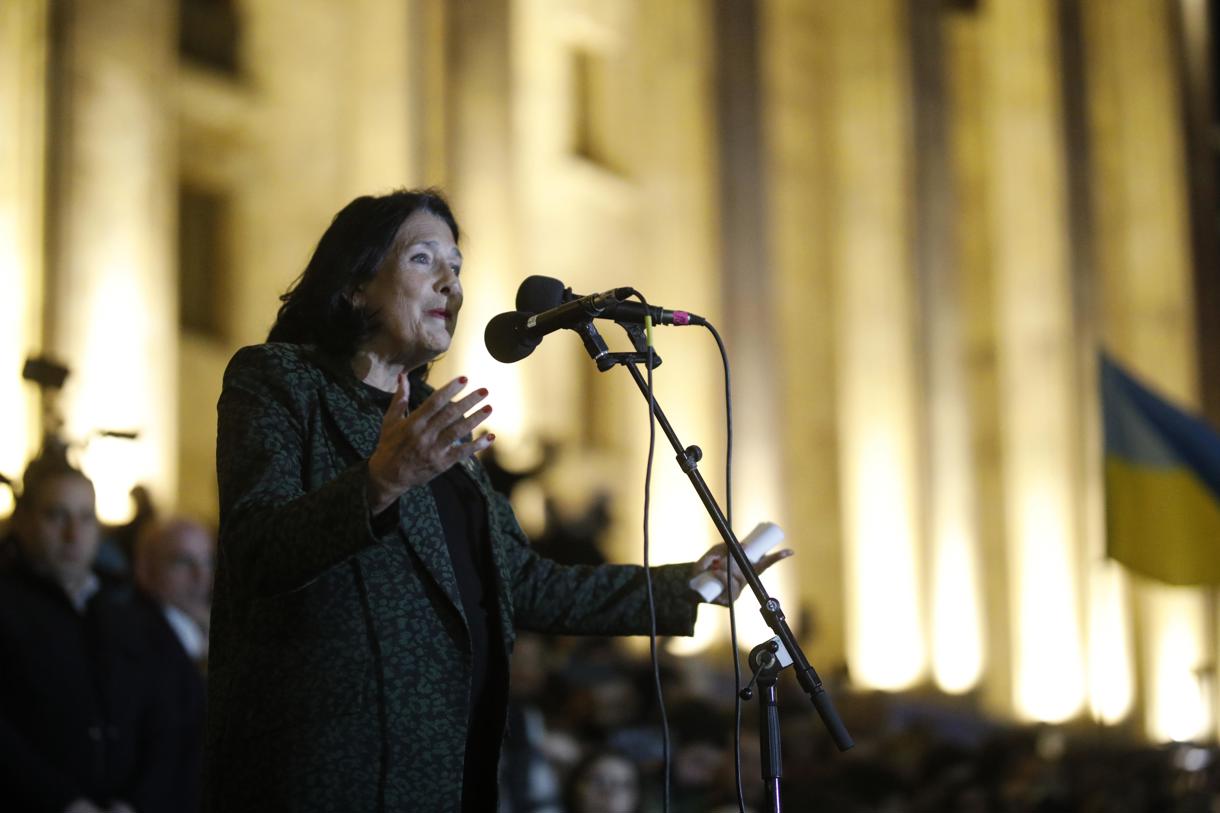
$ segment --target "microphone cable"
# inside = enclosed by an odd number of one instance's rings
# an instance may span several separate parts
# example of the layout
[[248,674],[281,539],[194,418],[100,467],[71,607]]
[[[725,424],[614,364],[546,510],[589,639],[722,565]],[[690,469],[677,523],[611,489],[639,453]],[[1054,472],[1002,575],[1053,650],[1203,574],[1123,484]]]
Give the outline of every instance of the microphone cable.
[[[655,453],[656,421],[654,408],[652,318],[645,318],[647,342],[647,385],[649,408],[649,436],[644,493],[643,561],[645,572],[650,618],[650,652],[655,690],[662,728],[663,780],[663,812],[668,813],[671,799],[671,740],[661,680],[657,644],[655,601],[650,566],[650,545],[649,522],[651,499],[651,478]],[[730,642],[734,676],[734,772],[737,801],[740,813],[745,813],[741,760],[741,725],[742,719],[741,676],[735,608],[732,598],[732,579],[733,557],[726,551],[726,590],[730,623]],[[726,492],[726,522],[732,530],[732,465],[733,437],[731,369],[726,347],[718,331],[709,320],[703,324],[715,340],[721,357],[724,381],[726,422],[726,453],[725,470]],[[639,291],[632,289],[632,294],[647,308],[647,300]]]
[[[649,610],[650,630],[650,653],[656,697],[661,720],[663,769],[663,812],[668,813],[670,809],[671,746],[668,719],[663,694],[657,644],[656,608],[650,564],[650,545],[649,522],[651,502],[651,483],[656,436],[655,396],[653,386],[653,360],[654,352],[651,316],[645,318],[647,354],[646,375],[649,415],[649,437],[644,488],[643,527],[643,561]],[[645,308],[649,307],[644,295],[633,288],[630,295],[637,297]]]
[[[742,676],[739,657],[735,604],[731,597],[733,558],[726,550],[726,584],[730,598],[728,605],[730,628],[730,641],[734,678],[734,735],[733,740],[734,752],[735,786],[739,813],[745,813],[744,793],[742,780],[741,747],[742,700],[740,692]],[[725,486],[726,521],[729,528],[733,529],[732,472],[733,444],[733,420],[730,364],[726,347],[719,333],[709,319],[703,324],[713,337],[718,347],[722,363],[725,394],[726,433]]]

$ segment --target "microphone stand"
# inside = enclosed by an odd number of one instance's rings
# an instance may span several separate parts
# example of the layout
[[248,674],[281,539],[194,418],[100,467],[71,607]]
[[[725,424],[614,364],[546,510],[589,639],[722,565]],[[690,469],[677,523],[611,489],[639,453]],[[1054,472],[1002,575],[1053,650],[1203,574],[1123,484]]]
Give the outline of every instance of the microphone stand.
[[[652,412],[674,451],[678,465],[687,476],[759,603],[761,615],[776,637],[755,649],[750,659],[758,684],[764,691],[760,694],[763,776],[767,784],[768,812],[781,813],[779,785],[780,774],[779,721],[775,697],[775,681],[787,658],[777,657],[780,652],[786,653],[794,669],[798,682],[806,693],[838,749],[844,752],[855,744],[840,718],[817,673],[804,654],[787,622],[780,601],[769,595],[698,469],[703,454],[699,446],[684,447],[654,396],[652,400]],[[620,364],[628,369],[645,399],[649,398],[647,380],[638,367],[649,362],[644,330],[627,330],[636,350],[631,353],[610,353],[591,320],[574,328],[581,335],[587,349],[602,373]],[[658,360],[653,352],[654,368]]]
[[792,660],[777,638],[773,638],[752,649],[748,661],[753,672],[750,682],[740,693],[742,700],[749,700],[753,696],[752,686],[757,685],[761,691],[759,696],[760,710],[759,721],[760,755],[763,779],[768,811],[780,812],[782,808],[780,781],[782,774],[781,739],[780,734],[776,686],[780,671],[791,664]]

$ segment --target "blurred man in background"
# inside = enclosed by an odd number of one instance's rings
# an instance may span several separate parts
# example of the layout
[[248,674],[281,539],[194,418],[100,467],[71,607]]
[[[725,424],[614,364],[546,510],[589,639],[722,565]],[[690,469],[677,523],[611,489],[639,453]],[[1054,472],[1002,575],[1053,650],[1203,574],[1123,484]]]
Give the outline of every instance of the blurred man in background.
[[180,688],[178,673],[164,666],[174,653],[161,645],[128,587],[103,580],[91,569],[100,541],[93,483],[69,463],[64,448],[48,448],[28,466],[13,518],[16,559],[0,573],[0,767],[1,806],[11,810],[80,813],[152,813],[188,810],[190,802],[183,798],[181,719],[175,696]]
[[183,795],[190,811],[198,810],[201,797],[203,735],[206,701],[205,681],[216,539],[206,527],[190,519],[172,517],[166,519],[152,518],[141,525],[135,537],[132,567],[138,598],[149,618],[152,637],[159,638],[159,647],[172,654],[163,666],[176,672],[172,685],[176,688],[173,704],[176,710],[174,739],[181,744],[176,774],[183,777]]
[[141,528],[135,544],[133,573],[137,586],[156,603],[165,620],[192,661],[201,665],[206,661],[213,578],[215,541],[211,532],[199,523],[183,518],[174,518],[166,520],[154,520]]

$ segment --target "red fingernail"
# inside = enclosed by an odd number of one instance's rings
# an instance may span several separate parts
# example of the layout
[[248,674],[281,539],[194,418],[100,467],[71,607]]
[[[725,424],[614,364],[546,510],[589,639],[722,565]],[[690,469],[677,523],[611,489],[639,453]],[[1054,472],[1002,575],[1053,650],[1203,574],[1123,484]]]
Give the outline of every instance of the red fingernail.
[[466,376],[461,376],[458,378],[458,382],[463,385],[467,383],[468,380]]
[[494,441],[496,436],[493,434],[488,434],[486,437],[488,438],[489,442]]
[[486,396],[488,393],[488,389],[484,388],[482,388],[476,392],[480,396]]
[[490,413],[492,410],[492,408],[489,404],[488,406],[483,407],[482,412],[486,413]]

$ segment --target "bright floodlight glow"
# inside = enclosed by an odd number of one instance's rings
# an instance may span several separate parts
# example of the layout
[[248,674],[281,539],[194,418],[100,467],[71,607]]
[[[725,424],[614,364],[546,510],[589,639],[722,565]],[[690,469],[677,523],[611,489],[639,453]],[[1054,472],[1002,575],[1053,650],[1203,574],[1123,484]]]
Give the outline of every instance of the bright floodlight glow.
[[[784,531],[785,537],[770,552],[792,547],[799,557],[800,546],[812,535],[805,529],[786,527],[779,503],[780,486],[776,482],[779,463],[758,452],[752,455],[743,449],[735,506],[735,532],[741,541],[762,521],[776,522]],[[794,625],[800,603],[798,563],[791,559],[778,563],[759,578],[769,596],[779,600],[790,625]],[[734,606],[736,617],[739,649],[746,651],[773,637],[774,633],[761,616],[757,600],[747,584],[743,589]],[[721,612],[725,639],[730,634],[727,613]],[[803,630],[793,629],[799,637]]]
[[139,449],[133,448],[134,442],[123,439],[100,438],[93,441],[82,456],[81,467],[94,483],[97,501],[97,511],[99,519],[110,524],[120,524],[130,521],[134,515],[135,506],[131,496],[131,488],[142,480]]
[[[917,586],[914,522],[910,512],[912,501],[904,474],[908,469],[908,445],[893,436],[896,416],[890,414],[891,421],[879,420],[864,428],[856,445],[858,456],[846,480],[849,577],[849,643],[853,678],[863,686],[894,691],[909,687],[920,679],[925,669],[925,645]],[[885,411],[884,404],[873,404],[875,410]]]
[[934,680],[941,689],[952,694],[966,693],[978,683],[983,667],[982,636],[980,626],[980,601],[973,541],[961,529],[949,528],[935,540],[932,604],[932,627],[933,631],[932,662]]
[[1084,703],[1084,678],[1081,645],[1075,600],[1076,593],[1071,556],[1069,529],[1072,522],[1067,499],[1067,483],[1051,483],[1049,477],[1037,482],[1025,482],[1020,490],[1016,533],[1017,553],[1016,596],[1018,619],[1015,672],[1017,713],[1023,717],[1046,722],[1061,722],[1079,713]]
[[153,306],[130,267],[116,262],[100,269],[92,298],[88,304],[81,336],[83,353],[78,369],[73,371],[76,385],[69,379],[69,390],[74,394],[67,407],[67,425],[72,436],[80,438],[97,429],[141,432],[137,440],[98,438],[91,440],[81,460],[82,468],[95,484],[99,519],[113,525],[129,521],[135,513],[130,493],[135,484],[158,477],[149,435],[154,400],[151,365],[146,361],[152,334],[147,316]]
[[1191,741],[1205,739],[1210,729],[1210,708],[1199,671],[1209,659],[1204,644],[1206,639],[1205,604],[1198,590],[1146,584],[1149,631],[1148,639],[1150,672],[1148,734],[1156,740]]
[[[650,561],[653,565],[698,560],[714,543],[713,530],[700,505],[690,505],[696,500],[687,478],[674,466],[664,466],[665,458],[658,454],[658,461],[654,462],[650,525]],[[699,610],[693,637],[675,637],[668,645],[669,651],[679,655],[692,655],[703,651],[727,634],[727,620],[724,612],[716,608],[706,607]]]
[[[41,331],[41,292],[34,281],[41,275],[39,248],[42,236],[45,132],[44,113],[46,49],[45,4],[0,3],[0,119],[5,123],[0,139],[0,428],[0,473],[17,480],[39,437],[33,387],[20,377],[23,362]],[[0,485],[0,518],[11,514],[13,507],[12,493]]]
[[470,381],[470,388],[484,387],[489,390],[488,403],[493,406],[493,414],[483,426],[495,431],[497,447],[510,454],[521,451],[517,446],[525,441],[526,424],[523,376],[525,372],[521,364],[503,364],[492,359],[483,345],[482,328],[494,314],[494,303],[489,296],[477,302],[471,296],[461,314],[461,326],[455,338],[456,364],[448,357],[440,364],[444,372],[431,380],[434,385],[444,384],[451,376],[466,375]]
[[[16,213],[6,206],[0,213],[0,291],[5,292],[0,298],[0,428],[0,471],[16,481],[24,467],[28,444],[27,429],[30,420],[26,410],[27,399],[21,373],[26,342],[23,305],[26,301],[26,289],[16,237]],[[5,488],[0,488],[0,517],[12,512],[12,494]]]
[[696,655],[708,649],[714,644],[728,635],[727,617],[720,612],[713,612],[706,608],[699,611],[692,636],[676,636],[669,639],[665,648],[671,653],[680,656],[689,656]]
[[1110,725],[1120,722],[1130,714],[1134,700],[1134,679],[1132,667],[1128,592],[1124,574],[1116,563],[1109,560],[1095,563],[1090,596],[1089,671],[1089,704],[1095,719]]

